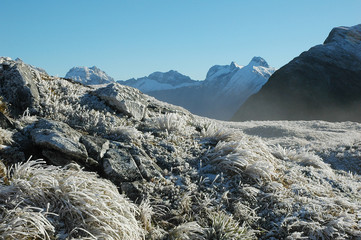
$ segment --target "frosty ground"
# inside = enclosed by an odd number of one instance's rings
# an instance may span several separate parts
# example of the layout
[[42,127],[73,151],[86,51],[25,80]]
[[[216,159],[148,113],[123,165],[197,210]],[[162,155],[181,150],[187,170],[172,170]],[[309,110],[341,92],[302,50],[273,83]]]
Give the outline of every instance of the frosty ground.
[[[161,102],[132,88],[115,83],[97,87],[85,86],[67,79],[52,77],[22,62],[0,57],[2,78],[0,106],[2,110],[0,134],[1,167],[0,210],[0,237],[6,239],[256,239],[361,239],[361,193],[360,160],[361,149],[360,134],[361,124],[349,122],[335,123],[316,121],[242,122],[238,123],[222,122],[196,116],[182,108]],[[15,96],[19,92],[24,93],[20,102]]]

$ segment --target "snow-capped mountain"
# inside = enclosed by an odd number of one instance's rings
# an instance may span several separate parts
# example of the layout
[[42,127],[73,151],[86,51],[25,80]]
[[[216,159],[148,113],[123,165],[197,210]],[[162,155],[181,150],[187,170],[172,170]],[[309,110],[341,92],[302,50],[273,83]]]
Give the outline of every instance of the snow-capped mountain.
[[[124,81],[117,81],[118,83],[136,88],[143,92],[160,100],[181,106],[196,114],[203,116],[224,120],[229,120],[246,99],[258,92],[275,70],[274,68],[270,67],[264,59],[260,57],[254,57],[245,67],[233,62],[229,65],[216,65],[211,67],[208,72],[204,81],[199,81],[193,80],[189,77],[173,70],[166,72],[155,72],[146,77],[135,79],[131,79]],[[106,73],[94,66],[90,68],[84,67],[74,67],[66,74],[66,78],[70,78],[87,85],[103,84],[115,81],[110,77]]]
[[173,89],[183,87],[194,86],[199,84],[199,81],[192,80],[191,78],[171,69],[170,71],[166,72],[155,72],[146,77],[135,79],[134,78],[124,81],[117,81],[121,84],[137,88],[141,91],[146,93],[152,91]]
[[206,80],[205,81],[206,84],[216,84],[223,83],[220,89],[220,94],[226,96],[231,94],[235,94],[239,95],[242,91],[242,96],[240,102],[245,101],[249,96],[254,94],[260,90],[262,86],[266,83],[269,77],[274,73],[275,69],[269,66],[267,62],[263,58],[259,57],[254,57],[247,66],[243,66],[239,65],[233,62],[229,65],[223,66],[218,65],[214,66],[208,71]]
[[103,71],[95,66],[91,67],[74,67],[69,70],[65,77],[66,78],[72,79],[78,82],[80,82],[86,85],[93,85],[104,84],[114,82],[114,79],[108,75]]
[[246,99],[252,95],[258,92],[275,70],[275,68],[269,66],[263,58],[259,57],[254,57],[247,66],[242,66],[233,62],[229,65],[216,65],[210,68],[206,76],[205,80],[194,86],[183,87],[175,89],[152,91],[146,93],[161,100],[184,107],[194,113],[203,116],[224,120],[229,120]]
[[361,24],[351,27],[340,27],[334,28],[324,42],[306,51],[275,72],[262,89],[243,104],[232,120],[310,120],[319,119],[331,121],[361,121],[361,99],[360,95],[361,87]]

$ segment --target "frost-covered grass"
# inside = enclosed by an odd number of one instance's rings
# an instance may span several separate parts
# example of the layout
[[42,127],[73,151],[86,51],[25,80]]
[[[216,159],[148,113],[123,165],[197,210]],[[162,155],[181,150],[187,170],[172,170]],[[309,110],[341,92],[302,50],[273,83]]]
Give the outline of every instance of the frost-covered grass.
[[5,145],[12,144],[13,142],[12,137],[13,133],[5,129],[2,129],[0,126],[0,145]]
[[154,119],[155,123],[155,124],[159,129],[164,130],[171,131],[180,130],[184,124],[184,122],[182,118],[179,114],[175,113],[168,113],[164,115],[156,118]]
[[320,168],[324,169],[329,168],[329,165],[324,163],[320,157],[310,152],[304,147],[301,148],[296,150],[295,149],[285,148],[281,147],[280,145],[276,145],[272,153],[276,157],[283,160],[287,160],[294,161],[298,163],[303,166],[312,166],[315,168]]
[[217,142],[220,141],[230,141],[238,139],[238,137],[242,135],[240,131],[236,131],[226,127],[222,126],[218,123],[206,121],[203,125],[201,132],[201,136],[206,139]]
[[[361,207],[359,203],[361,199],[361,189],[360,176],[345,172],[336,171],[311,149],[303,146],[299,147],[282,147],[278,145],[267,144],[264,140],[241,133],[238,129],[230,129],[226,126],[209,128],[202,131],[203,139],[208,140],[211,148],[205,154],[203,164],[204,174],[218,174],[216,178],[209,182],[203,181],[204,185],[211,187],[211,182],[218,192],[222,189],[230,191],[223,193],[222,197],[220,193],[214,193],[214,199],[221,199],[227,194],[225,206],[231,206],[231,211],[240,223],[248,223],[252,229],[262,230],[255,234],[264,239],[272,238],[321,239],[334,239],[361,238]],[[221,181],[217,180],[220,172],[225,174]]]
[[[118,193],[118,189],[108,181],[99,178],[93,173],[84,172],[76,165],[69,165],[65,168],[46,166],[40,161],[32,161],[18,165],[7,175],[5,168],[0,168],[1,183],[0,188],[0,238],[25,239],[25,232],[30,239],[150,239],[155,240],[174,239],[361,239],[361,182],[359,161],[361,154],[361,125],[354,123],[298,122],[261,122],[227,123],[193,116],[183,111],[148,100],[147,116],[143,119],[137,120],[119,113],[91,94],[92,89],[63,79],[50,77],[37,82],[40,93],[40,104],[37,117],[27,112],[19,120],[21,126],[29,126],[39,118],[43,117],[67,123],[81,134],[88,134],[108,140],[113,148],[123,146],[138,150],[147,162],[152,162],[161,175],[133,183],[122,183],[118,187],[126,193],[127,187],[136,193],[136,205]],[[0,129],[5,132],[0,137],[8,136],[3,142],[11,145],[12,132]],[[336,168],[340,164],[349,165],[353,160],[351,167]],[[148,168],[139,161],[138,166]],[[117,144],[117,140],[127,143]]]
[[140,224],[136,219],[138,208],[123,196],[119,194],[117,188],[107,180],[100,179],[93,173],[85,172],[79,169],[77,165],[69,165],[65,168],[44,165],[44,162],[38,160],[16,165],[10,172],[8,184],[1,185],[0,194],[0,212],[2,216],[0,220],[0,236],[4,239],[51,239],[55,237],[61,239],[69,238],[96,239],[143,239],[144,234]]
[[198,239],[200,240],[205,239],[204,234],[204,229],[196,222],[186,222],[177,226],[171,230],[170,229],[169,235],[169,239],[173,240]]
[[68,81],[60,78],[53,78],[46,81],[40,81],[38,84],[41,97],[39,113],[40,116],[52,119],[58,121],[64,122],[71,126],[93,134],[95,133],[102,135],[112,134],[114,128],[127,125],[127,120],[117,116],[116,112],[106,105],[96,97],[90,94],[91,90],[87,87],[77,84]]
[[236,240],[249,239],[255,239],[255,231],[250,230],[245,224],[241,224],[237,221],[230,215],[228,215],[223,212],[212,212],[210,215],[211,222],[211,226],[205,230],[206,239],[214,239],[225,240],[232,239]]
[[6,102],[4,102],[2,97],[0,95],[0,112],[4,114],[5,115],[9,114],[8,113],[8,108]]
[[209,151],[206,155],[206,163],[214,165],[219,169],[227,173],[231,172],[243,175],[244,174],[249,176],[257,180],[266,179],[270,180],[277,175],[274,166],[276,160],[270,153],[267,146],[263,142],[256,138],[238,134],[239,138],[237,141],[219,141],[216,146]]

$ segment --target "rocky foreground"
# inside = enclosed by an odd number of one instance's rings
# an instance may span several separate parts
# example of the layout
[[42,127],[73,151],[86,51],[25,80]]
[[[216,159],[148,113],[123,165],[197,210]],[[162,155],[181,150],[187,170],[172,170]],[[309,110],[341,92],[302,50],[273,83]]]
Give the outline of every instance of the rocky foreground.
[[[18,60],[14,61],[8,58],[0,58],[0,177],[0,238],[7,239],[263,239],[361,239],[361,183],[360,172],[361,144],[358,140],[361,125],[356,123],[298,122],[267,122],[225,123],[198,117],[181,108],[155,100],[133,88],[114,83],[102,86],[90,87],[65,79],[50,76]],[[352,136],[343,141],[344,136]]]

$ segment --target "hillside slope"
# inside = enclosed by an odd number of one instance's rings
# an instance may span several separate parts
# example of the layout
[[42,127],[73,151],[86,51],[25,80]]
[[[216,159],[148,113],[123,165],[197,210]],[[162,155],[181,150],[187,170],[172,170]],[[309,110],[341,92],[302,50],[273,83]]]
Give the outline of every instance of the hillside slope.
[[25,63],[7,58],[0,59],[0,238],[15,239],[191,239],[361,239],[361,181],[360,172],[361,142],[361,124],[348,122],[342,123],[331,123],[318,121],[304,122],[259,122],[229,123],[198,117],[182,108],[159,101],[133,88],[115,83],[104,86],[90,87],[68,79],[50,76]]

